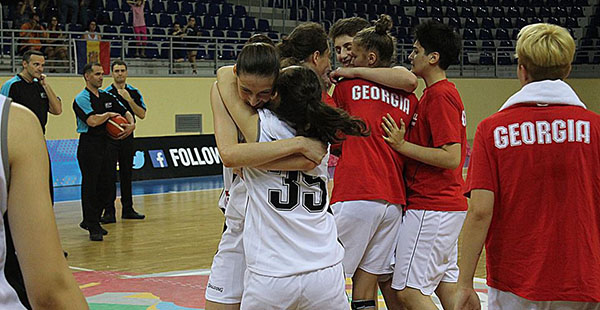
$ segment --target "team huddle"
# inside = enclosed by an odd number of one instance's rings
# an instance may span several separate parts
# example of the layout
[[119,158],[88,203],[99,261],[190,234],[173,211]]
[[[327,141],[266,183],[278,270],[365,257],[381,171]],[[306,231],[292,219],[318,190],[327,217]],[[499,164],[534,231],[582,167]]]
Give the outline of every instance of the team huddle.
[[[434,21],[416,26],[410,71],[394,64],[396,57],[396,40],[389,34],[392,24],[390,16],[383,15],[373,24],[356,17],[339,20],[332,27],[328,36],[320,24],[302,23],[276,45],[263,35],[254,35],[239,53],[236,65],[220,68],[210,94],[217,143],[224,166],[224,189],[219,204],[225,214],[225,229],[212,265],[206,291],[207,309],[376,309],[378,288],[382,292],[388,309],[437,309],[430,295],[436,293],[444,309],[477,309],[481,306],[473,287],[473,273],[485,238],[467,242],[465,270],[458,268],[458,237],[467,216],[467,195],[489,188],[474,182],[472,176],[481,173],[476,167],[469,171],[468,189],[462,176],[467,150],[465,109],[455,85],[446,79],[446,68],[458,61],[461,45],[460,37],[448,26]],[[518,142],[544,144],[544,137],[570,142],[586,142],[598,135],[597,126],[571,119],[561,124],[534,127],[535,122],[520,126],[521,139],[513,123],[489,134],[505,147]],[[502,308],[503,303],[537,284],[511,281],[490,288],[490,309],[519,309],[525,302],[510,300],[510,307]],[[537,76],[534,68],[546,66],[545,61],[526,63],[527,55],[521,51],[519,70],[523,85],[550,79],[563,79],[569,74]],[[564,28],[545,24],[537,24],[521,29],[520,44],[541,44],[524,39],[545,31],[547,36],[564,36]],[[587,302],[600,301],[597,284],[589,298],[567,298],[585,310]],[[336,57],[343,66],[331,72],[329,38],[334,42]],[[423,78],[426,88],[420,100],[413,93],[417,86],[417,78]],[[352,299],[349,304],[345,291],[345,276],[352,279]],[[481,149],[476,149],[470,165],[480,165]],[[466,226],[471,230],[480,218],[469,215]],[[486,236],[489,220],[478,234]],[[328,196],[328,183],[333,178],[333,191]],[[331,97],[328,92],[330,82],[335,84]],[[570,67],[570,61],[558,65]],[[476,215],[486,213],[475,208]]]
[[[226,228],[213,263],[206,292],[207,309],[238,307],[242,309],[348,309],[344,277],[353,278],[352,309],[375,309],[378,283],[385,293],[389,308],[409,303],[435,306],[429,297],[435,291],[442,297],[452,297],[449,292],[458,278],[457,239],[468,207],[462,192],[462,166],[465,156],[466,138],[463,106],[455,86],[446,80],[444,71],[458,56],[461,42],[451,29],[442,24],[426,23],[417,29],[417,42],[410,58],[419,71],[393,66],[397,45],[389,32],[393,24],[389,16],[383,15],[372,25],[360,18],[343,19],[333,25],[329,36],[334,42],[338,59],[345,66],[328,75],[331,66],[328,36],[320,25],[313,23],[300,24],[277,47],[261,36],[254,36],[240,54],[235,66],[220,68],[211,96],[217,142],[224,164],[225,189],[222,198]],[[340,155],[333,178],[334,187],[329,199],[327,193],[329,152]],[[424,77],[430,87],[420,103],[413,93],[417,85],[417,75]],[[435,72],[424,64],[422,57],[425,48],[436,51]],[[406,192],[406,169],[413,171],[414,193]],[[419,143],[416,150],[403,137],[409,123],[413,140]],[[324,85],[331,78],[336,85],[330,98]],[[435,188],[428,184],[427,178],[436,178]],[[425,153],[440,151],[433,158]],[[415,292],[426,299],[414,298]]]

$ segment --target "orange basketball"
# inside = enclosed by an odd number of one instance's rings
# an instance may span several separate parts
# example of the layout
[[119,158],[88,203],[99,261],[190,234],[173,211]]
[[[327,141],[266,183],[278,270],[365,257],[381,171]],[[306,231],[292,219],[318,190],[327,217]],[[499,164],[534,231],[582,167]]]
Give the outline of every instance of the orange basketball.
[[120,115],[111,118],[107,121],[106,126],[107,133],[111,136],[116,138],[119,134],[125,130],[122,126],[122,125],[127,124],[129,123],[126,118]]

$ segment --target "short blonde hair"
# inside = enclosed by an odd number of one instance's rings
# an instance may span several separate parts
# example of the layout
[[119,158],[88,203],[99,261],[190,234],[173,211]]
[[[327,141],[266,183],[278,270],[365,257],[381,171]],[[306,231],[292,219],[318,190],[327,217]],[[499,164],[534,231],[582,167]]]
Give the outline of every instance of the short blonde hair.
[[573,61],[575,50],[575,43],[573,38],[565,28],[556,25],[544,23],[538,23],[525,26],[519,31],[516,47],[516,57],[518,58],[519,64],[524,66],[531,77],[534,81],[550,79],[561,79],[566,78],[569,73],[571,62]]

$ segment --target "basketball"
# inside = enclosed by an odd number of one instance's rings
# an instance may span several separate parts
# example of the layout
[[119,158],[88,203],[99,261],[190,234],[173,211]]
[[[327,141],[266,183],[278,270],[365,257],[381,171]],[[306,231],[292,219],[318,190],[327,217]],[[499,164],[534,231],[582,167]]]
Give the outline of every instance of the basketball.
[[121,126],[129,123],[126,118],[120,115],[111,118],[107,121],[106,126],[107,133],[112,137],[115,138],[122,132],[126,129]]

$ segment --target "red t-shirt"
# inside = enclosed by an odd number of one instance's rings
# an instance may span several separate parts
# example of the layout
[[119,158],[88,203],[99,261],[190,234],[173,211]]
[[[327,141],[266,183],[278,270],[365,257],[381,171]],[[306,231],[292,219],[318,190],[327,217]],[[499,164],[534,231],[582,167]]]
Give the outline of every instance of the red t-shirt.
[[456,169],[447,169],[435,167],[412,159],[407,159],[404,175],[408,190],[408,209],[443,211],[467,211],[467,202],[464,196],[464,181],[462,177],[462,171],[466,155],[466,116],[461,98],[454,84],[445,79],[426,88],[420,100],[415,114],[407,131],[407,141],[426,147],[440,147],[447,144],[461,143],[461,163]]
[[334,91],[333,97],[338,106],[344,109],[351,115],[361,118],[371,130],[371,135],[367,137],[359,137],[349,136],[342,144],[342,154],[338,163],[334,177],[334,186],[331,202],[362,200],[382,200],[396,204],[406,204],[405,184],[403,180],[402,173],[404,158],[390,147],[383,139],[384,132],[381,126],[383,116],[389,113],[398,124],[401,118],[407,124],[410,120],[415,110],[418,100],[414,94],[386,87],[369,81],[358,79],[346,79],[337,84]]
[[493,214],[486,241],[487,284],[497,289],[510,292],[527,299],[540,301],[561,300],[589,302],[600,302],[600,115],[575,106],[559,105],[540,107],[530,104],[519,104],[494,114],[480,123],[476,133],[467,179],[467,194],[476,189],[485,189],[495,193]]
[[336,103],[332,97],[327,92],[323,91],[322,94],[322,101],[328,105],[333,107],[337,107]]

